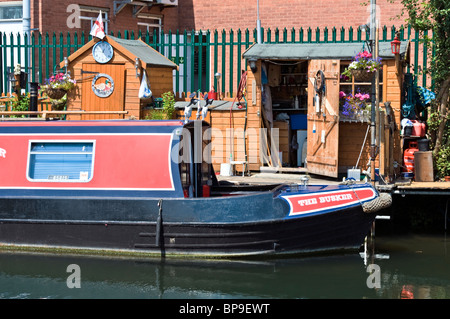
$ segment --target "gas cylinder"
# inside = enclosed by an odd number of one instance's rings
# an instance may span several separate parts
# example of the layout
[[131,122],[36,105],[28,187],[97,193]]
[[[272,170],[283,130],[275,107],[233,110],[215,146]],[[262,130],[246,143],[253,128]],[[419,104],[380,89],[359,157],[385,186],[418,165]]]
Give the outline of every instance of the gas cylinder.
[[409,147],[404,151],[404,163],[405,171],[410,173],[414,173],[414,153],[419,150],[418,148],[418,144],[416,141],[412,141],[409,143]]

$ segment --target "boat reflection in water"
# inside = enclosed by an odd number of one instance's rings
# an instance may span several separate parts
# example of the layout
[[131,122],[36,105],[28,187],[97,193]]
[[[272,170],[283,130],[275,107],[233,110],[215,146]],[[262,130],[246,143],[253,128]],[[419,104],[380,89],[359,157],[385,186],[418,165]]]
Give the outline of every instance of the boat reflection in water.
[[[449,242],[441,236],[376,238],[375,248],[369,247],[365,254],[356,254],[276,259],[263,261],[235,260],[202,260],[169,258],[163,259],[155,258],[135,259],[52,255],[0,252],[0,298],[88,298],[184,299],[271,298],[296,299],[325,298],[353,299],[446,298],[450,298],[450,259],[446,251]],[[74,273],[67,270],[70,265],[78,265],[80,272],[80,288],[68,288],[67,282]],[[367,271],[371,265],[377,265],[380,270],[380,288],[371,288],[368,282],[371,273]]]

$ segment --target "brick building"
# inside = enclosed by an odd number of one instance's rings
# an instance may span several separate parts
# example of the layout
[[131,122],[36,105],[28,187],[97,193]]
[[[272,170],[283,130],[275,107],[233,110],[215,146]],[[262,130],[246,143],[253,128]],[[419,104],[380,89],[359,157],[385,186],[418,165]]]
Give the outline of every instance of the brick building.
[[[238,74],[244,70],[244,61],[238,62],[236,58],[253,42],[253,31],[256,27],[258,0],[247,0],[243,1],[229,0],[101,0],[94,2],[87,0],[60,0],[28,0],[30,4],[30,28],[34,31],[39,31],[42,36],[42,51],[36,51],[51,66],[41,68],[41,80],[48,76],[64,56],[70,55],[72,48],[86,42],[91,27],[101,10],[106,31],[115,35],[121,32],[121,38],[125,35],[124,31],[133,32],[136,39],[139,32],[150,31],[150,36],[146,39],[152,43],[178,43],[178,49],[159,46],[160,53],[180,56],[175,63],[180,64],[180,71],[173,76],[178,78],[178,82],[174,81],[174,87],[177,92],[191,92],[199,89],[203,91],[209,90],[212,83],[218,89],[218,84],[213,77],[216,72],[222,73],[220,89],[233,95],[239,82]],[[290,30],[296,29],[295,37],[298,41],[300,27],[306,29],[312,29],[312,40],[316,41],[315,29],[334,28],[338,30],[336,40],[340,40],[339,28],[356,28],[368,23],[370,9],[368,5],[362,5],[360,0],[321,0],[317,1],[305,0],[284,1],[276,0],[259,0],[259,13],[261,25],[265,30],[264,36],[267,41],[267,30],[272,30],[272,40],[274,40],[276,28],[281,31],[286,28],[288,40],[292,37]],[[13,67],[11,60],[18,60],[14,45],[9,43],[9,34],[22,32],[22,8],[25,1],[0,0],[0,31],[4,36],[3,45],[10,46],[2,58],[7,62],[3,67],[3,78],[7,76],[6,71]],[[399,26],[405,23],[398,16],[402,10],[400,0],[393,1],[378,0],[377,15],[380,21],[380,26]],[[236,43],[236,34],[238,30],[244,32],[248,29],[250,33],[249,41],[238,52],[236,44],[222,55],[221,43]],[[214,41],[213,33],[209,38],[202,31],[218,31],[219,35],[217,39],[218,47],[211,47],[209,54],[206,46],[201,44]],[[6,83],[0,74],[0,82],[3,82],[1,93],[7,90]],[[85,35],[84,42],[79,39],[83,31]],[[181,47],[185,43],[191,45],[185,50]],[[175,36],[176,29],[180,31],[180,37]],[[231,32],[235,33],[235,39],[231,41]],[[69,46],[64,49],[60,48],[61,43]],[[187,36],[182,35],[184,30],[188,31]],[[172,30],[172,38],[167,34]],[[77,31],[77,41],[73,34]],[[159,35],[164,31],[164,39]],[[22,60],[13,63],[24,63]],[[207,56],[211,60],[208,65]],[[54,33],[55,40],[51,39]],[[59,40],[62,33],[63,39]]]
[[[208,30],[252,29],[256,27],[257,13],[257,0],[236,1],[236,0],[146,0],[139,1],[125,0],[120,1],[100,0],[94,2],[86,0],[63,0],[59,1],[43,0],[30,0],[31,18],[31,29],[44,33],[48,32],[89,31],[91,25],[101,10],[104,15],[104,19],[107,30],[116,32],[125,30],[142,31],[157,29],[172,30]],[[309,27],[313,28],[334,27],[356,27],[368,23],[369,11],[369,6],[361,4],[361,0],[321,0],[317,1],[303,0],[288,1],[282,0],[259,0],[259,7],[260,17],[262,28],[292,28]],[[19,32],[16,22],[20,22],[22,17],[21,12],[23,1],[5,0],[0,0],[0,26],[3,31]],[[401,12],[402,5],[399,0],[393,3],[386,1],[378,1],[377,12],[381,25],[400,25],[404,23],[398,16]],[[14,28],[6,27],[13,24]]]

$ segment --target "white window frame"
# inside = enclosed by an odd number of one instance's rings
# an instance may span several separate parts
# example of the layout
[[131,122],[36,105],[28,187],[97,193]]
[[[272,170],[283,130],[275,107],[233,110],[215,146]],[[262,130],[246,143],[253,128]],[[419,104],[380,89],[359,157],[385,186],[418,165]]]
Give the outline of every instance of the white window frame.
[[148,32],[149,30],[149,28],[158,28],[158,36],[160,35],[162,28],[162,18],[164,18],[160,15],[148,14],[140,14],[136,17],[139,19],[148,20],[156,20],[156,24],[155,22],[147,22],[139,21],[138,20],[137,25],[144,26],[146,26]]
[[[23,12],[23,1],[10,1],[6,2],[0,2],[0,7],[4,8],[5,7],[21,7]],[[11,19],[0,19],[0,22],[18,22],[23,20],[23,15],[21,18]]]
[[[26,173],[26,177],[28,181],[33,182],[54,182],[59,183],[63,182],[68,183],[88,183],[93,179],[94,175],[95,152],[96,146],[96,140],[29,140],[28,153]],[[31,151],[32,145],[37,143],[41,143],[45,144],[52,143],[92,143],[92,152],[86,153],[81,154],[92,154],[92,159],[90,169],[90,178],[85,180],[79,179],[39,179],[31,178],[30,175],[31,156],[33,152]],[[55,154],[55,153],[48,152],[44,154]],[[70,152],[70,154],[79,154],[74,152]],[[62,154],[62,152],[57,152],[56,154]]]
[[[93,25],[97,19],[100,12],[101,10],[102,14],[102,20],[106,35],[108,32],[108,24],[109,20],[108,17],[109,13],[109,9],[107,8],[99,8],[80,5],[80,20],[85,20],[90,21],[91,26],[91,30]],[[94,17],[88,16],[83,15],[83,13],[94,13],[95,15]]]

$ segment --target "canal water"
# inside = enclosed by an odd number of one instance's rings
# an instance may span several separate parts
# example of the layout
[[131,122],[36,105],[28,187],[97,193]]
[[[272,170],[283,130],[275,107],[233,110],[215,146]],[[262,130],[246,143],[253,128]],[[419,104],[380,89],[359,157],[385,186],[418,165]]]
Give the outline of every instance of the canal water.
[[271,299],[377,299],[423,298],[440,299],[450,298],[450,240],[445,234],[427,235],[376,236],[375,241],[367,243],[367,249],[353,254],[268,260],[239,261],[156,259],[129,259],[98,257],[47,255],[23,253],[0,252],[0,299],[107,299],[114,298],[153,299]]

